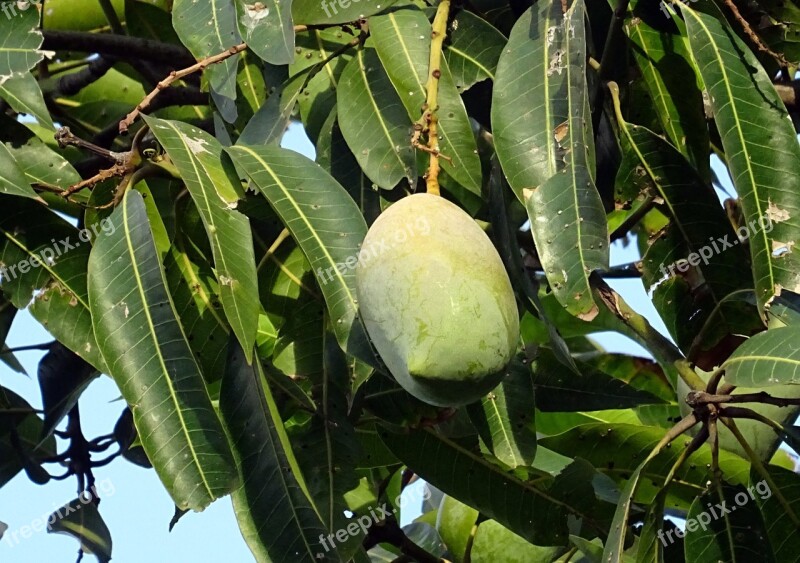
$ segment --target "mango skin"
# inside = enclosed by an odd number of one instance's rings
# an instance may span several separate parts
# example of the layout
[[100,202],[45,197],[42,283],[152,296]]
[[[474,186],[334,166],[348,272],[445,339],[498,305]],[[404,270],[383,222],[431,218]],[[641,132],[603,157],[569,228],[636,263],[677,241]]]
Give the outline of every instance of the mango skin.
[[519,337],[519,317],[512,287],[500,257],[488,237],[464,211],[441,197],[420,193],[402,199],[380,215],[370,229],[362,245],[356,269],[356,281],[359,310],[373,344],[391,373],[400,385],[416,398],[437,406],[450,407],[461,406],[478,400],[500,382],[515,351]]

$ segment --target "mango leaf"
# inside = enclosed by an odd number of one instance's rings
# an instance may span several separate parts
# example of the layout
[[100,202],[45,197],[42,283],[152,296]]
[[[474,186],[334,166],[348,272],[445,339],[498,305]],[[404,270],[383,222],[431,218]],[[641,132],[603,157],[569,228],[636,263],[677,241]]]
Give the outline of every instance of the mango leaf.
[[[664,436],[667,429],[639,424],[595,422],[577,426],[559,435],[540,438],[538,445],[564,455],[572,455],[576,452],[600,471],[618,481],[625,479],[630,480],[640,464]],[[711,449],[705,444],[690,457],[677,474],[677,478],[671,487],[670,500],[687,509],[692,500],[703,490],[710,475]],[[650,503],[672,467],[688,440],[682,438],[656,456],[648,465],[636,492],[636,502]],[[749,474],[749,463],[739,456],[720,449],[720,466],[727,481],[737,484],[746,484]]]
[[455,561],[462,562],[472,542],[474,532],[473,528],[477,521],[479,514],[476,510],[462,503],[452,496],[444,495],[437,509],[436,522],[436,528],[446,545],[449,552],[453,554]]
[[234,0],[237,14],[239,33],[250,49],[266,62],[275,65],[289,64],[294,59],[294,47],[295,35],[292,22],[291,2],[282,2],[278,0],[268,0],[264,2],[250,3],[245,0]]
[[415,152],[410,143],[411,133],[407,114],[374,49],[368,46],[359,50],[343,71],[337,93],[337,111],[342,135],[367,177],[381,188],[392,189],[405,177],[410,185],[417,177]]
[[645,391],[640,390],[600,370],[579,362],[577,374],[560,362],[552,351],[545,349],[540,349],[537,357],[533,363],[533,384],[536,391],[536,405],[539,410],[545,412],[564,412],[601,410],[630,408],[643,404],[658,404],[664,401]]
[[251,351],[255,343],[259,309],[256,269],[251,231],[248,218],[236,210],[239,187],[234,169],[223,157],[223,147],[216,139],[195,127],[179,122],[146,117],[147,123],[178,169],[199,211],[211,243],[220,298],[226,317],[244,350]]
[[[90,248],[84,241],[88,239],[71,225],[46,208],[30,200],[1,201],[7,210],[0,218],[0,263],[4,268],[1,289],[17,309],[28,308],[30,312],[55,338],[104,373],[105,364],[98,349],[92,327],[87,297],[87,262]],[[95,228],[100,231],[100,226],[95,224]]]
[[498,61],[491,112],[495,145],[500,163],[511,187],[520,201],[524,201],[523,190],[539,188],[559,169],[564,151],[583,149],[566,142],[564,135],[569,117],[576,109],[570,108],[567,93],[572,88],[578,100],[584,97],[585,85],[569,83],[570,74],[578,75],[586,62],[579,56],[585,48],[582,30],[573,49],[581,48],[574,53],[565,51],[565,20],[560,1],[547,0],[538,2],[521,16],[514,25],[507,44]]
[[732,486],[726,483],[711,484],[710,490],[699,496],[692,505],[687,516],[687,528],[684,543],[687,561],[701,563],[715,563],[719,561],[729,561],[733,562],[759,560],[769,563],[777,561],[767,536],[766,526],[756,504],[749,496],[746,488],[742,485]]
[[[346,494],[359,487],[359,479],[354,470],[362,454],[353,424],[348,419],[348,402],[346,393],[349,389],[349,373],[346,358],[330,333],[324,329],[321,345],[324,354],[321,372],[312,378],[312,392],[316,405],[316,412],[309,417],[295,416],[298,422],[289,429],[288,434],[299,465],[303,473],[312,501],[317,508],[327,529],[333,531],[346,528],[355,519],[354,515],[347,515]],[[361,543],[362,532],[337,547],[342,559],[348,559]]]
[[738,386],[744,386],[757,388],[800,383],[800,349],[796,344],[800,338],[800,326],[789,326],[769,330],[753,336],[739,347],[724,364],[726,381]]
[[169,291],[175,305],[176,312],[205,379],[207,383],[217,381],[222,378],[227,352],[227,345],[230,328],[220,311],[219,286],[210,266],[203,255],[190,241],[185,241],[185,233],[178,233],[164,260],[164,269]]
[[382,11],[398,2],[398,0],[362,0],[347,2],[336,1],[302,0],[293,0],[291,4],[292,8],[292,15],[295,23],[309,25],[313,24],[326,25],[354,22],[362,18],[366,18]]
[[148,222],[142,196],[130,189],[109,219],[115,227],[113,233],[99,237],[89,259],[89,302],[95,332],[110,375],[114,378],[131,409],[144,449],[175,504],[182,509],[202,510],[214,500],[231,492],[235,479],[230,450],[182,328],[178,322],[173,302],[166,289],[166,283]]
[[600,311],[593,298],[589,278],[591,271],[608,268],[609,250],[608,236],[602,203],[587,168],[582,165],[575,165],[554,175],[538,188],[524,190],[525,203],[531,222],[531,229],[539,257],[554,295],[560,304],[570,313],[585,321],[592,321]]
[[43,430],[43,438],[49,436],[64,417],[77,403],[82,393],[99,374],[95,368],[69,350],[59,342],[55,342],[40,361],[38,368],[38,381],[42,396],[42,402],[45,418]]
[[25,72],[11,77],[4,81],[0,80],[0,98],[6,100],[14,111],[32,116],[44,127],[55,129],[38,83],[30,72]]
[[[793,125],[769,77],[745,42],[736,35],[722,16],[718,18],[683,6],[681,10],[685,18],[691,52],[706,86],[735,187],[740,198],[746,224],[750,226],[749,244],[758,305],[762,313],[775,295],[780,295],[782,287],[795,291],[800,289],[800,254],[791,250],[791,242],[800,239],[800,172],[796,165],[800,157],[800,150]],[[762,227],[768,221],[769,228]]]
[[62,533],[76,538],[80,543],[82,552],[95,555],[100,563],[107,563],[111,560],[112,542],[110,531],[98,511],[97,505],[91,495],[84,493],[78,498],[66,504],[48,517],[47,533]]
[[534,417],[534,383],[529,366],[519,361],[512,361],[508,374],[497,387],[479,401],[466,407],[469,415],[487,449],[504,464],[512,468],[532,466],[536,453],[536,429]]
[[[638,2],[631,7],[632,18],[625,21],[624,28],[632,45],[631,49],[655,108],[659,123],[670,142],[689,160],[703,181],[708,181],[710,176],[710,150],[708,129],[705,118],[702,95],[698,85],[694,67],[685,39],[677,35],[649,26],[643,11],[638,10]],[[661,18],[661,12],[656,12],[650,17]]]
[[[667,278],[683,278],[687,283],[660,284],[656,287],[654,301],[663,317],[675,319],[669,325],[679,346],[688,350],[706,322],[716,313],[713,323],[724,325],[718,329],[719,339],[728,334],[748,334],[760,327],[759,318],[752,319],[747,314],[733,314],[729,305],[722,305],[727,296],[748,287],[752,282],[740,265],[746,260],[746,255],[712,188],[703,180],[685,158],[671,145],[646,128],[624,122],[619,105],[616,86],[612,86],[623,158],[616,180],[618,190],[636,186],[637,192],[660,198],[663,212],[669,219],[669,224],[648,240],[643,262],[643,285],[649,290]],[[702,345],[708,349],[717,342],[707,337]]]
[[291,449],[280,415],[258,359],[248,366],[244,354],[236,342],[231,342],[231,351],[220,394],[220,410],[230,436],[241,484],[233,494],[234,507],[241,531],[257,562],[282,561],[340,561],[336,551],[330,552],[318,542],[327,532],[310,498],[309,493]]
[[506,44],[506,39],[501,32],[484,19],[466,10],[462,10],[454,18],[448,29],[449,41],[446,47],[445,55],[457,88],[461,93],[467,90],[473,85],[486,79],[494,80],[498,60]]
[[[0,488],[10,481],[23,469],[29,469],[32,465],[38,468],[44,458],[54,456],[56,448],[55,438],[51,436],[42,440],[42,434],[43,422],[30,404],[14,392],[0,386]],[[11,431],[17,432],[17,439],[12,441]]]
[[[370,18],[370,33],[381,61],[407,111],[412,122],[418,121],[422,115],[422,107],[426,99],[426,86],[428,77],[432,27],[424,13],[412,5],[386,14]],[[443,59],[440,71],[438,116],[441,153],[453,161],[442,160],[441,168],[457,182],[473,193],[481,195],[481,168],[475,140],[467,113],[445,59]]]
[[348,32],[340,28],[314,29],[298,34],[295,60],[289,67],[289,75],[305,74],[306,81],[298,101],[303,126],[312,142],[317,142],[322,127],[336,105],[339,85],[343,71],[353,56],[353,41],[359,38],[354,32]]
[[784,469],[773,465],[767,465],[766,470],[772,482],[766,480],[757,471],[752,471],[748,491],[760,508],[766,527],[766,534],[774,551],[775,560],[780,562],[796,560],[800,549],[800,536],[797,532],[800,528],[800,476],[793,471]]
[[371,225],[381,212],[380,199],[377,185],[372,183],[364,173],[342,135],[340,125],[338,121],[338,108],[335,107],[323,126],[316,147],[316,160],[319,165],[339,182],[348,192],[357,204],[368,225]]
[[358,208],[344,189],[319,166],[296,152],[273,146],[262,147],[234,146],[227,150],[235,162],[249,177],[270,203],[308,258],[326,302],[337,341],[344,350],[370,363],[375,362],[362,320],[358,317],[355,299],[355,266],[360,245],[366,233],[366,224]]
[[[411,469],[429,483],[480,511],[485,516],[496,520],[528,541],[544,545],[556,545],[566,540],[566,517],[571,511],[588,523],[594,523],[594,516],[581,513],[563,500],[562,495],[573,491],[567,491],[553,484],[547,489],[521,481],[467,449],[430,429],[411,430],[410,435],[401,435],[382,430],[380,435],[387,447]],[[563,485],[574,487],[574,482]]]
[[38,9],[19,11],[15,17],[0,18],[0,84],[22,73],[26,73],[43,58],[43,53],[38,50],[43,41],[41,33],[38,29],[39,17]]
[[28,184],[37,183],[54,186],[65,187],[80,181],[81,177],[70,163],[62,156],[50,148],[37,137],[32,137],[23,144],[18,145],[9,143],[6,145],[20,170],[26,175]]
[[[172,9],[172,22],[175,30],[181,41],[197,59],[220,53],[243,42],[237,26],[237,15],[233,0],[216,0],[212,2],[195,2],[191,0],[175,0]],[[238,61],[238,55],[234,55],[219,63],[208,67],[210,85],[213,91],[233,101],[236,97],[236,72]]]
[[[563,17],[559,2],[543,2],[533,7],[516,23],[507,48],[500,59],[492,109],[498,157],[511,187],[525,203],[531,222],[531,229],[542,266],[557,299],[567,311],[583,320],[591,321],[600,311],[593,299],[588,276],[594,270],[608,265],[608,236],[603,206],[593,182],[593,146],[585,69],[586,51],[583,2],[575,2]],[[533,72],[518,73],[519,64],[534,64]],[[519,107],[532,108],[520,116]]]
[[509,556],[514,556],[513,561],[524,562],[549,561],[557,561],[564,549],[560,547],[550,547],[542,545],[534,545],[498,522],[493,520],[488,520],[479,525],[470,553],[470,563],[493,563],[503,560],[508,560]]
[[27,197],[33,199],[42,200],[31,187],[24,173],[15,161],[13,154],[5,143],[0,142],[0,193],[17,196]]

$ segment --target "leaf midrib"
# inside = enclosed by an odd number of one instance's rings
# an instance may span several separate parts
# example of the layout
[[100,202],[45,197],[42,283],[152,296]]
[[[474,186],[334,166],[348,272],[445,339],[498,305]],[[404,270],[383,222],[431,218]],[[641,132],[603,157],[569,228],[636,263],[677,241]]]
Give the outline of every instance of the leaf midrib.
[[148,332],[152,339],[157,357],[162,369],[161,375],[168,387],[170,397],[175,407],[175,411],[177,415],[189,449],[200,477],[210,499],[215,497],[201,465],[188,428],[176,396],[176,392],[174,388],[156,335],[155,328],[140,276],[136,260],[136,254],[131,242],[128,207],[130,198],[126,197],[123,201],[123,221],[126,247],[129,253],[136,287],[143,305],[142,310],[148,324]]

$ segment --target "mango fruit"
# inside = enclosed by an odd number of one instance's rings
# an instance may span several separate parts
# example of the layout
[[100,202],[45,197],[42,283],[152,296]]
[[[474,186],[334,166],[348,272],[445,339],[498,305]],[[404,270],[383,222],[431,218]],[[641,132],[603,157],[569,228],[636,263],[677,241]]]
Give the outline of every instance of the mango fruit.
[[519,317],[512,287],[500,257],[488,237],[468,214],[452,203],[438,196],[422,193],[401,199],[379,216],[368,232],[361,248],[356,267],[356,282],[359,311],[373,344],[390,372],[401,386],[418,399],[437,406],[460,406],[476,401],[499,383],[516,349],[519,337]]

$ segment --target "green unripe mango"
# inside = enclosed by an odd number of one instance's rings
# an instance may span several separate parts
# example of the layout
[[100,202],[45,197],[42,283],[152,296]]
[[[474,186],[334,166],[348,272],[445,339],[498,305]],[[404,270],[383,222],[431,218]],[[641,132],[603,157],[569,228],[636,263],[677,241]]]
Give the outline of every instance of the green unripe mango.
[[420,193],[402,199],[379,216],[369,231],[362,245],[356,269],[357,294],[360,312],[372,342],[391,373],[402,387],[419,399],[437,406],[459,406],[474,402],[498,384],[516,349],[519,337],[519,319],[513,291],[502,261],[488,237],[464,211],[441,197]]

